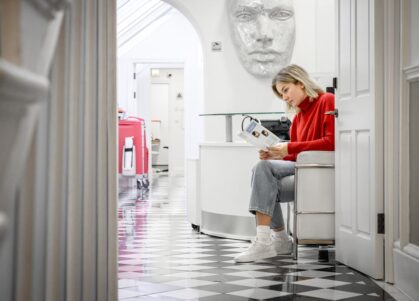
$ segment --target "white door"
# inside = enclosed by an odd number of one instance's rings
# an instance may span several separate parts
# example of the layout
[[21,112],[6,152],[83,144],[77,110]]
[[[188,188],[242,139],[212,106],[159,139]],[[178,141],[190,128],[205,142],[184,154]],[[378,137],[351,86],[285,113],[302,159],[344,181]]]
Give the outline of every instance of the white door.
[[149,156],[148,160],[149,172],[151,172],[152,160],[151,162],[152,156],[151,132],[150,103],[150,95],[151,85],[150,66],[147,64],[140,64],[135,64],[135,69],[134,86],[136,97],[136,103],[135,116],[145,119],[146,141],[146,145],[149,151]]
[[377,234],[378,213],[383,213],[383,175],[382,88],[382,50],[380,46],[382,26],[381,0],[338,0],[337,11],[338,45],[337,53],[338,79],[338,85],[336,93],[336,107],[340,113],[336,121],[336,259],[340,262],[375,278],[383,278],[383,234]]
[[156,154],[152,153],[153,159],[153,165],[167,165],[169,168],[169,143],[170,139],[169,134],[169,85],[166,83],[151,83],[151,92],[150,96],[151,106],[151,125],[152,139],[160,139],[160,146]]

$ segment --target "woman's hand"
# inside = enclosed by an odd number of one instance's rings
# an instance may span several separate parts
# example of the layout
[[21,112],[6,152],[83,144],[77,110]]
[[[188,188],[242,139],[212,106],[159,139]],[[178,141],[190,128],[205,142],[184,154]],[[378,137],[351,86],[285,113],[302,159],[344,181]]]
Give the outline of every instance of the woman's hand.
[[283,159],[287,154],[288,156],[288,143],[282,143],[275,146],[271,147],[270,147],[266,150],[260,150],[259,153],[259,158],[262,160],[279,160]]
[[259,150],[259,159],[262,160],[268,160],[269,158],[269,150],[265,149],[261,150]]

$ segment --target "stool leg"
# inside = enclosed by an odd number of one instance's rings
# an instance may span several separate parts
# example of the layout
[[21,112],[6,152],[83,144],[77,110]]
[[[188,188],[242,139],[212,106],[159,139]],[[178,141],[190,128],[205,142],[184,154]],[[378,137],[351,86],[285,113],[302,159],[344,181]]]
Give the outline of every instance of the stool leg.
[[329,260],[329,251],[327,246],[323,246],[319,245],[318,250],[318,261],[321,262],[328,262]]
[[294,201],[293,220],[293,259],[296,260],[298,259],[298,255],[297,230],[297,217],[296,204]]
[[289,236],[291,234],[290,227],[290,204],[288,201],[287,206],[287,232]]
[[[297,240],[295,236],[296,230],[296,224],[294,221],[293,244],[293,259],[296,260],[297,260],[298,252],[298,246],[296,242],[296,240]],[[291,233],[290,229],[290,225],[291,207],[289,201],[287,204],[287,232],[289,236]],[[294,217],[293,221],[297,220],[295,218],[295,216],[296,216],[294,213]]]
[[297,229],[297,204],[298,178],[298,170],[297,165],[295,169],[294,182],[294,207],[293,214],[294,212],[293,219],[293,237],[294,241],[293,248],[293,259],[296,260],[298,259],[298,248]]

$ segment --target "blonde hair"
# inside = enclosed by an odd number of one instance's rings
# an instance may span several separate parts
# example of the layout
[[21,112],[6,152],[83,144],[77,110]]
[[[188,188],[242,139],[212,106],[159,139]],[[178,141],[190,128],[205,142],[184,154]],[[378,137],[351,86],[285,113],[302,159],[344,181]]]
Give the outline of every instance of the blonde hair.
[[296,84],[300,83],[303,84],[303,88],[310,99],[310,102],[317,98],[320,94],[325,93],[323,89],[313,80],[312,80],[307,72],[301,67],[297,65],[293,64],[283,68],[279,72],[272,80],[272,88],[275,95],[282,99],[282,94],[277,90],[276,85],[279,83],[285,83],[283,84],[289,83]]

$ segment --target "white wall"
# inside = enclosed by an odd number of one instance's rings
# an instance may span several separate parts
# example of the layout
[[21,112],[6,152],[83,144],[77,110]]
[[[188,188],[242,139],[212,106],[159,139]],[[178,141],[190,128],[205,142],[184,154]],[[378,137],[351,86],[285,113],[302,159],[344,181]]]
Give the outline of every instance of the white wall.
[[[292,62],[301,65],[313,74],[318,74],[320,83],[325,76],[329,81],[331,75],[335,73],[335,7],[334,0],[294,0],[296,23],[297,29],[296,36],[296,42]],[[324,84],[331,85],[331,82],[324,82]]]
[[409,155],[409,148],[414,145],[409,139],[408,135],[417,129],[414,126],[414,122],[408,122],[410,111],[415,108],[408,106],[412,91],[412,83],[419,80],[419,38],[417,34],[417,29],[419,25],[419,2],[414,0],[401,1],[402,12],[401,15],[402,36],[401,71],[402,82],[401,87],[400,132],[399,134],[401,143],[399,147],[400,153],[400,182],[398,183],[400,190],[400,198],[398,204],[398,209],[399,217],[395,217],[394,221],[399,224],[395,228],[399,230],[398,236],[396,232],[395,238],[400,240],[395,241],[393,250],[394,260],[394,281],[396,286],[414,300],[419,294],[418,280],[419,278],[419,248],[412,236],[411,229],[416,226],[411,220],[414,215],[413,209],[409,203],[410,194],[414,191],[408,188],[412,184],[408,170],[417,166],[417,156]]
[[[409,50],[410,56],[404,67],[414,67],[416,71],[415,79],[409,83],[409,115],[410,113],[409,122],[409,140],[410,154],[409,158],[410,164],[410,185],[414,184],[415,167],[419,165],[419,160],[412,150],[417,149],[418,141],[414,138],[418,136],[416,131],[418,122],[416,120],[419,100],[418,95],[418,90],[417,86],[419,65],[419,36],[417,33],[417,28],[419,28],[419,1],[410,1],[410,26],[409,30],[410,36],[410,41]],[[410,226],[409,241],[418,247],[417,251],[419,252],[419,244],[417,243],[419,224],[417,220],[413,220],[412,217],[416,216],[415,211],[416,207],[411,203],[409,206]],[[414,187],[410,187],[410,202],[415,199],[418,204],[418,199],[414,197],[416,191],[416,197],[417,195],[417,191]],[[419,260],[419,254],[418,252],[416,260]]]
[[[180,13],[174,12],[151,33],[142,38],[132,50],[123,52],[118,61],[118,104],[124,105],[132,100],[132,80],[130,80],[130,69],[133,61],[165,62],[163,61],[184,62],[185,70],[185,133],[188,138],[186,142],[186,158],[198,158],[198,145],[200,141],[221,141],[225,139],[224,121],[223,117],[197,117],[201,113],[284,111],[283,104],[272,94],[270,86],[271,79],[259,79],[247,73],[240,63],[230,36],[224,0],[166,0],[189,19],[188,22]],[[324,85],[330,85],[335,71],[335,60],[334,0],[295,0],[297,31],[296,44],[292,61],[303,66],[310,72],[316,74]],[[214,52],[210,49],[212,41],[222,42],[222,52]],[[234,132],[238,130],[241,118],[234,119]],[[200,135],[202,121],[205,125],[205,136]],[[200,72],[203,65],[203,88],[201,84],[202,75]],[[201,44],[203,52],[203,64],[200,55]],[[189,21],[192,23],[197,33],[191,27]]]
[[410,30],[410,38],[411,42],[410,53],[410,61],[407,66],[418,65],[419,65],[419,36],[417,32],[417,30],[419,27],[419,1],[410,1],[410,23],[411,21]]
[[[166,0],[171,4],[178,8],[191,19],[201,37],[204,55],[204,83],[205,91],[204,113],[241,112],[279,111],[284,109],[281,102],[272,94],[270,86],[271,79],[262,79],[254,77],[245,71],[236,55],[234,46],[230,38],[225,0],[208,0],[204,1],[188,0]],[[334,49],[334,0],[295,0],[297,31],[296,44],[292,62],[297,63],[308,69],[311,73],[329,73],[325,75],[331,80],[335,70]],[[225,140],[224,121],[221,117],[203,117],[205,121],[205,140],[209,141],[216,140],[221,141]],[[222,52],[212,52],[210,43],[214,41],[222,42]],[[234,128],[237,129],[241,118],[236,118]]]
[[55,18],[50,19],[46,18],[44,14],[35,8],[32,4],[27,1],[24,1],[20,4],[21,8],[20,17],[22,21],[21,26],[23,34],[21,36],[21,46],[20,50],[21,54],[22,67],[26,68],[33,72],[42,74],[44,76],[48,75],[49,67],[54,54],[56,41],[57,41],[63,14],[62,12],[58,12]]
[[[225,137],[224,121],[223,117],[199,117],[198,114],[205,113],[271,111],[284,111],[283,105],[273,94],[270,87],[271,79],[260,79],[252,76],[243,68],[237,56],[230,36],[225,5],[227,0],[163,0],[180,11],[171,13],[147,32],[138,37],[137,44],[130,50],[125,49],[118,55],[118,103],[136,114],[136,103],[131,93],[135,90],[135,83],[132,77],[134,62],[142,62],[146,70],[152,66],[166,68],[175,64],[181,64],[184,68],[184,78],[185,88],[184,95],[186,175],[188,205],[196,201],[198,192],[193,183],[198,174],[199,143],[205,141],[224,141]],[[297,35],[292,62],[302,65],[325,85],[330,85],[335,72],[335,33],[334,0],[295,0]],[[198,202],[188,214],[191,221],[199,224],[200,217],[195,214],[201,210]],[[222,52],[212,52],[210,44],[219,40],[222,44]],[[242,118],[234,117],[234,134],[238,129]],[[136,95],[143,95],[147,99],[148,91],[140,90]],[[148,72],[144,71],[142,76],[147,79]],[[277,118],[271,115],[265,118]]]
[[[189,138],[185,141],[185,150],[187,158],[198,158],[198,143],[203,140],[202,135],[202,119],[197,116],[203,111],[202,107],[204,92],[203,94],[202,52],[199,37],[190,23],[182,14],[174,10],[169,16],[165,17],[164,22],[160,22],[153,32],[139,37],[138,43],[134,45],[131,50],[125,50],[118,58],[118,101],[119,105],[127,109],[128,113],[141,117],[141,106],[138,110],[138,102],[148,101],[148,99],[133,99],[133,91],[137,89],[135,81],[132,77],[134,70],[134,62],[142,62],[148,69],[153,67],[162,68],[178,67],[181,66],[184,68],[184,80],[185,84],[184,93],[184,101],[185,113],[184,111],[185,136]],[[137,95],[148,95],[143,91],[137,91]]]

